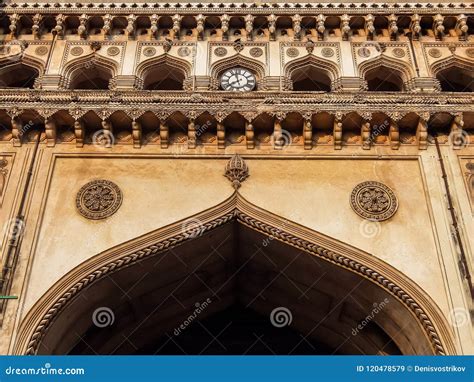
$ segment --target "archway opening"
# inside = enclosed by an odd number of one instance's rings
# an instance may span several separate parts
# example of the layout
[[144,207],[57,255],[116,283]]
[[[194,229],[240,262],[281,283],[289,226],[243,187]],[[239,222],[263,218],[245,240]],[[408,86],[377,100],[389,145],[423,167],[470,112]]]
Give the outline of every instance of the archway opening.
[[0,88],[33,88],[36,79],[39,75],[38,70],[30,66],[26,65],[22,63],[15,63],[15,64],[7,66],[0,68]]
[[69,88],[79,90],[105,90],[109,89],[110,80],[112,79],[113,75],[112,71],[100,65],[92,63],[89,64],[77,69],[73,72]]
[[365,76],[365,80],[367,81],[368,89],[369,91],[392,92],[404,91],[404,85],[403,80],[399,72],[391,68],[384,66],[379,66],[368,71]]
[[38,354],[431,354],[430,343],[417,319],[403,304],[384,289],[360,275],[278,240],[278,236],[267,236],[235,219],[203,233],[201,229],[193,230],[193,238],[172,249],[134,263],[113,272],[82,289],[56,316],[49,326],[39,346]]
[[474,92],[474,70],[468,70],[455,66],[444,69],[439,72],[436,77],[440,82],[442,91],[451,92]]
[[179,68],[168,63],[162,63],[151,66],[145,73],[144,76],[144,90],[183,90],[184,82],[186,77],[186,73]]
[[331,89],[331,80],[327,73],[315,66],[316,65],[308,64],[294,70],[291,77],[293,84],[293,91],[320,91],[329,92]]

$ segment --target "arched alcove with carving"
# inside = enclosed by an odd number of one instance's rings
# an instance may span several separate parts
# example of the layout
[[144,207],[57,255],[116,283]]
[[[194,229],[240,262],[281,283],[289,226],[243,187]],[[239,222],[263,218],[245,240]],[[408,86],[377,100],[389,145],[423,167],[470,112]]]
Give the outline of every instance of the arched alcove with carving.
[[70,89],[81,90],[107,90],[112,86],[111,81],[117,73],[117,65],[115,62],[100,55],[94,53],[70,62],[64,68],[62,76],[62,87]]
[[185,90],[187,87],[187,80],[191,75],[191,67],[189,63],[183,60],[167,55],[163,55],[154,59],[146,60],[137,67],[137,77],[141,78],[143,82],[143,89],[148,90]]
[[336,65],[330,61],[319,58],[313,55],[307,55],[288,64],[285,68],[285,76],[291,80],[293,91],[321,91],[328,92],[332,90],[334,81],[339,77],[339,70]]
[[360,76],[366,81],[367,86],[367,90],[371,91],[394,92],[411,90],[411,86],[410,82],[414,75],[412,68],[404,62],[382,55],[381,55],[373,59],[363,62],[359,67]]
[[[216,206],[184,220],[157,230],[99,254],[74,269],[57,282],[33,307],[22,322],[14,351],[18,354],[158,354],[242,354],[251,350],[251,332],[256,330],[277,354],[452,354],[456,352],[444,319],[436,306],[416,284],[387,264],[371,255],[333,239],[288,221],[259,208],[234,193],[229,199]],[[220,339],[223,347],[207,346],[210,341],[203,338],[202,325],[208,325],[211,331],[223,325],[228,334]],[[287,328],[281,331],[275,330],[276,310],[284,311]],[[257,354],[269,353],[268,349],[258,347],[253,351]],[[188,319],[198,308],[195,321]],[[167,346],[170,337],[177,346]]]
[[445,92],[474,92],[474,72],[472,69],[472,62],[458,57],[452,56],[435,63],[431,69],[433,74],[439,82],[441,87],[441,90]]

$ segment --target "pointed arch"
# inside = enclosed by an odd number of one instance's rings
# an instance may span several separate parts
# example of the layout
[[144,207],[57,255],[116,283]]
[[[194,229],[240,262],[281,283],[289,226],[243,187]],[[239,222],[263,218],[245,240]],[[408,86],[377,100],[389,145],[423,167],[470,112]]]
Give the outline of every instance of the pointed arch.
[[111,86],[110,81],[118,74],[118,64],[112,60],[95,53],[91,53],[82,57],[80,57],[66,64],[62,70],[60,87],[68,89],[106,89]]
[[215,62],[210,68],[211,78],[211,88],[215,89],[219,89],[219,80],[221,75],[228,69],[236,67],[241,67],[246,69],[250,71],[255,75],[257,82],[257,90],[261,90],[263,87],[263,80],[266,74],[265,67],[262,63],[256,60],[238,54]]
[[[394,88],[398,87],[400,91],[411,90],[411,81],[415,74],[411,66],[404,62],[384,55],[382,54],[372,59],[365,61],[358,66],[359,75],[362,79],[368,82],[376,78],[377,75],[387,76],[391,77]],[[371,87],[369,83],[369,91]]]
[[432,74],[440,83],[442,91],[467,92],[474,92],[474,74],[472,68],[472,62],[469,60],[458,56],[452,55],[441,60],[433,64],[430,69]]
[[41,76],[44,70],[44,63],[40,60],[28,55],[19,53],[19,54],[12,56],[8,56],[0,59],[0,87],[31,88],[33,88],[37,79]]
[[139,64],[136,70],[136,76],[141,79],[141,85],[143,89],[150,90],[187,90],[189,87],[189,80],[191,76],[192,70],[190,63],[184,60],[166,54],[146,60]]
[[[382,292],[394,299],[394,304],[405,309],[406,314],[401,314],[398,308],[392,319],[395,325],[406,326],[408,317],[413,318],[409,329],[416,334],[416,338],[407,337],[406,341],[412,341],[411,346],[416,353],[429,352],[433,354],[456,354],[449,326],[436,304],[412,281],[400,272],[376,257],[341,242],[275,215],[252,204],[236,193],[218,205],[192,216],[193,221],[199,222],[199,235],[219,229],[228,223],[235,222],[256,233],[267,235],[281,243],[286,244],[340,270],[356,276],[378,290],[376,294],[380,297]],[[115,272],[145,259],[151,258],[194,239],[196,226],[183,224],[190,219],[184,219],[112,248],[93,257],[73,269],[48,290],[30,310],[20,325],[18,337],[13,350],[15,354],[36,354],[43,339],[54,322],[60,314],[82,291]]]
[[[313,85],[314,90],[327,91],[334,90],[334,83],[340,76],[340,72],[338,66],[334,63],[328,60],[309,54],[307,55],[292,61],[285,66],[284,71],[285,77],[292,80],[293,90],[306,90],[305,86],[308,82]],[[301,82],[302,88],[300,89],[296,84]]]

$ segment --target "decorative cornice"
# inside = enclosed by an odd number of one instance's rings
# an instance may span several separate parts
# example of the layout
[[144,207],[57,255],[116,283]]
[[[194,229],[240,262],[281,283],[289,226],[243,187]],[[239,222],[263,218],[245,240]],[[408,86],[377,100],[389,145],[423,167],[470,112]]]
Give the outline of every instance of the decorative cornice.
[[[318,239],[315,233],[285,220],[284,229],[275,227],[282,224],[280,218],[251,204],[235,192],[231,197],[217,206],[198,215],[202,223],[201,233],[210,231],[235,219],[241,223],[264,234],[270,235],[274,238],[338,266],[349,270],[369,280],[397,298],[417,319],[431,345],[433,354],[441,355],[455,353],[451,338],[445,338],[443,343],[440,337],[437,327],[445,324],[434,306],[428,306],[429,314],[438,318],[436,326],[418,300],[420,294],[406,279],[400,284],[393,280],[399,277],[393,269],[382,269],[387,265],[378,260],[368,265],[357,260],[356,250],[337,245],[335,241],[326,237]],[[146,240],[147,244],[141,247],[134,246],[125,256],[123,249],[104,253],[104,256],[97,256],[75,271],[80,278],[75,282],[70,274],[64,278],[70,281],[66,283],[57,283],[55,289],[67,288],[55,297],[49,295],[55,291],[48,292],[49,306],[40,304],[45,310],[36,323],[31,322],[35,315],[32,311],[21,325],[27,329],[34,327],[31,333],[20,333],[20,341],[28,341],[24,345],[18,344],[17,352],[31,355],[36,354],[43,338],[51,324],[64,307],[84,289],[105,276],[145,258],[156,255],[192,239],[188,232],[175,227],[182,227],[177,223],[149,235],[159,237],[161,234],[161,239],[152,242],[152,237]],[[99,262],[101,258],[111,259],[114,252],[122,254],[105,264]],[[403,284],[417,294],[417,299],[403,288]],[[97,267],[93,267],[88,263],[97,261]],[[439,332],[449,337],[445,328]],[[392,279],[386,278],[385,273],[390,274]],[[87,274],[83,273],[87,267]],[[327,243],[321,246],[320,242]]]

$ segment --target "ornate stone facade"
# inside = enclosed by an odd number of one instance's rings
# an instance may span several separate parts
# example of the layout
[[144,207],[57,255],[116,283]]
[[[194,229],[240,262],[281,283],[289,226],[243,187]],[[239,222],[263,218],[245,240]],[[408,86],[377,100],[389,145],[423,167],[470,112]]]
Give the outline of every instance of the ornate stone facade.
[[[91,301],[118,313],[114,321],[126,331],[131,317],[148,317],[150,307],[162,306],[165,318],[156,316],[136,343],[141,352],[149,352],[148,338],[160,338],[203,296],[217,299],[208,314],[220,312],[239,299],[263,316],[279,305],[293,312],[293,325],[302,335],[343,353],[392,354],[473,354],[473,242],[474,84],[474,23],[472,4],[443,1],[439,3],[395,2],[342,2],[202,3],[103,3],[94,0],[89,3],[5,2],[0,32],[0,223],[3,227],[1,295],[19,298],[1,301],[0,353],[19,354],[84,352],[73,333],[89,339]],[[389,308],[376,319],[370,334],[348,335],[382,296],[390,299]],[[118,332],[112,331],[107,341],[95,342],[98,352],[116,349],[124,355],[135,350],[121,346]],[[128,290],[136,303],[123,306],[117,285]],[[311,329],[326,316],[331,318],[316,333]],[[169,293],[175,282],[183,288]]]

